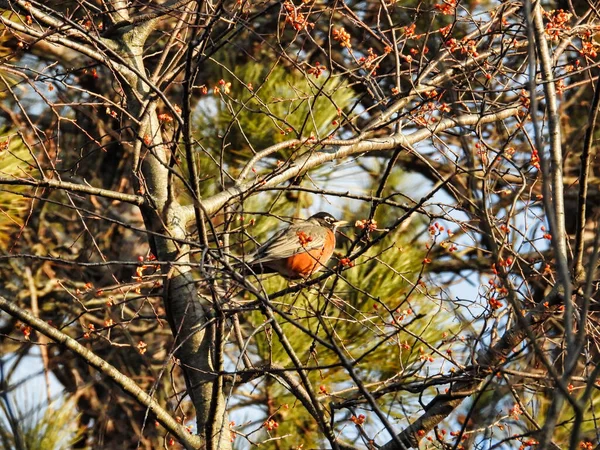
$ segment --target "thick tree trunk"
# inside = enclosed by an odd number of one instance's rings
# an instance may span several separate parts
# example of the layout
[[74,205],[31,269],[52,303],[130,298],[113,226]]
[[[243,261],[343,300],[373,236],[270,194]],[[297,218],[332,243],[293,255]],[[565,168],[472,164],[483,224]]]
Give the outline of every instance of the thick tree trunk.
[[[197,290],[191,269],[181,263],[189,262],[189,247],[177,244],[171,238],[184,238],[180,220],[181,208],[169,194],[169,153],[162,139],[161,125],[152,100],[154,93],[149,85],[133,71],[124,66],[120,74],[124,80],[123,86],[127,95],[128,109],[142,124],[137,130],[137,139],[134,145],[134,153],[141,156],[137,172],[134,167],[135,177],[139,183],[139,189],[144,192],[150,200],[149,205],[141,208],[147,230],[159,233],[166,237],[149,236],[151,247],[159,260],[178,262],[176,266],[165,269],[164,299],[170,325],[175,338],[175,354],[185,375],[187,389],[196,411],[197,431],[203,442],[203,448],[225,450],[231,448],[229,425],[220,379],[215,373],[220,369],[214,367],[213,360],[219,353],[214,344],[215,325],[207,322],[206,313],[213,305],[203,305]],[[122,35],[117,41],[120,55],[139,73],[146,73],[142,56],[143,45],[147,36],[143,31],[135,29]]]

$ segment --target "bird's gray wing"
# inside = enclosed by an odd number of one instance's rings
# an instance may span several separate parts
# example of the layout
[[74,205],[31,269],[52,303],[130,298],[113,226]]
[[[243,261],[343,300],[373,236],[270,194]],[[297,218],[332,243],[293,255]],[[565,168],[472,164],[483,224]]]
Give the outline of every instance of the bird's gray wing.
[[[289,228],[276,235],[260,247],[256,252],[255,257],[251,260],[251,264],[259,264],[280,259],[287,258],[296,254],[320,248],[325,244],[328,231],[319,226],[303,224],[293,225]],[[305,236],[311,240],[302,245],[300,232],[304,232]]]

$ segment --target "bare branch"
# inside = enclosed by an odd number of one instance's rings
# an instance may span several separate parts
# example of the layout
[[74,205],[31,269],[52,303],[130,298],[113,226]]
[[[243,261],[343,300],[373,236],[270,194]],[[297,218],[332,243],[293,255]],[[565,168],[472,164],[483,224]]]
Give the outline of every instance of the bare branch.
[[52,179],[39,180],[21,179],[15,179],[0,177],[0,185],[30,186],[63,190],[72,192],[89,194],[133,204],[141,207],[146,202],[143,196],[129,194],[98,188],[91,186]]
[[[284,169],[272,176],[268,176],[258,185],[254,183],[239,184],[211,197],[204,199],[202,203],[206,211],[211,214],[216,212],[225,204],[237,197],[242,197],[258,187],[265,188],[277,186],[295,177],[299,174],[306,172],[325,163],[358,154],[384,150],[392,150],[398,147],[409,147],[445,130],[458,126],[479,125],[502,120],[519,115],[520,108],[515,107],[484,115],[472,114],[463,115],[456,118],[442,120],[430,129],[421,129],[409,135],[405,135],[401,133],[392,135],[388,137],[367,139],[356,144],[345,146],[330,145],[334,148],[321,151],[311,152],[304,156],[297,159],[290,168]],[[185,208],[185,217],[193,217],[193,208]],[[320,144],[326,148],[331,146],[325,141]]]
[[75,340],[25,311],[0,295],[0,309],[27,324],[57,343],[65,346],[83,359],[90,365],[111,379],[123,389],[134,397],[156,415],[157,419],[165,428],[179,439],[186,449],[198,449],[200,444],[198,437],[191,435],[188,430],[174,419],[160,406],[158,402],[143,391],[129,378],[124,375],[111,365],[80,344]]

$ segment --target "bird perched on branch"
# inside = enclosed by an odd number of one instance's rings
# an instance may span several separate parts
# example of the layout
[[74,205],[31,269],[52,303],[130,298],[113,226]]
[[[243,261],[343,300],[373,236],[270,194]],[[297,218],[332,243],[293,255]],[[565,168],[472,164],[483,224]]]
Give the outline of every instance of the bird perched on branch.
[[307,219],[291,225],[274,236],[258,248],[247,265],[256,273],[277,273],[289,279],[307,278],[314,273],[324,267],[332,255],[336,245],[335,233],[338,227],[346,223],[346,221],[338,221],[330,213],[320,212]]

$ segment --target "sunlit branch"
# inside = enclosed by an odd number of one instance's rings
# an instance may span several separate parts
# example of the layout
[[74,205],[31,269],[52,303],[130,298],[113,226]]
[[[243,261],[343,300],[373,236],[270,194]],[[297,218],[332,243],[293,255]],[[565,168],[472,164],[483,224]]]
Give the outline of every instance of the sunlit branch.
[[38,180],[22,179],[8,178],[0,177],[0,185],[32,186],[37,187],[64,190],[71,192],[84,193],[133,204],[140,206],[144,204],[145,200],[143,196],[129,194],[98,188],[91,186],[74,183],[52,179]]
[[196,436],[192,435],[185,427],[180,424],[163,409],[158,402],[143,391],[134,381],[127,377],[114,367],[67,335],[61,332],[44,321],[35,317],[15,304],[0,296],[0,309],[25,323],[59,344],[63,345],[82,358],[91,366],[110,378],[124,390],[135,398],[156,415],[158,421],[170,432],[177,436],[187,449],[199,449],[200,439]]
[[[327,162],[345,158],[354,155],[373,151],[390,150],[400,147],[406,147],[414,145],[438,133],[457,126],[479,125],[494,122],[519,115],[521,108],[513,107],[496,112],[482,115],[476,114],[468,114],[457,117],[442,120],[429,129],[423,128],[411,134],[407,135],[401,133],[382,138],[367,139],[354,145],[339,147],[328,148],[327,141],[320,143],[325,149],[320,151],[311,152],[293,162],[292,166],[270,176],[265,176],[262,182],[256,183],[246,183],[226,189],[220,193],[205,199],[202,202],[206,211],[211,214],[216,212],[226,203],[237,197],[242,197],[257,188],[266,188],[280,185],[300,174],[320,166]],[[193,217],[193,206],[184,208],[186,217]]]

